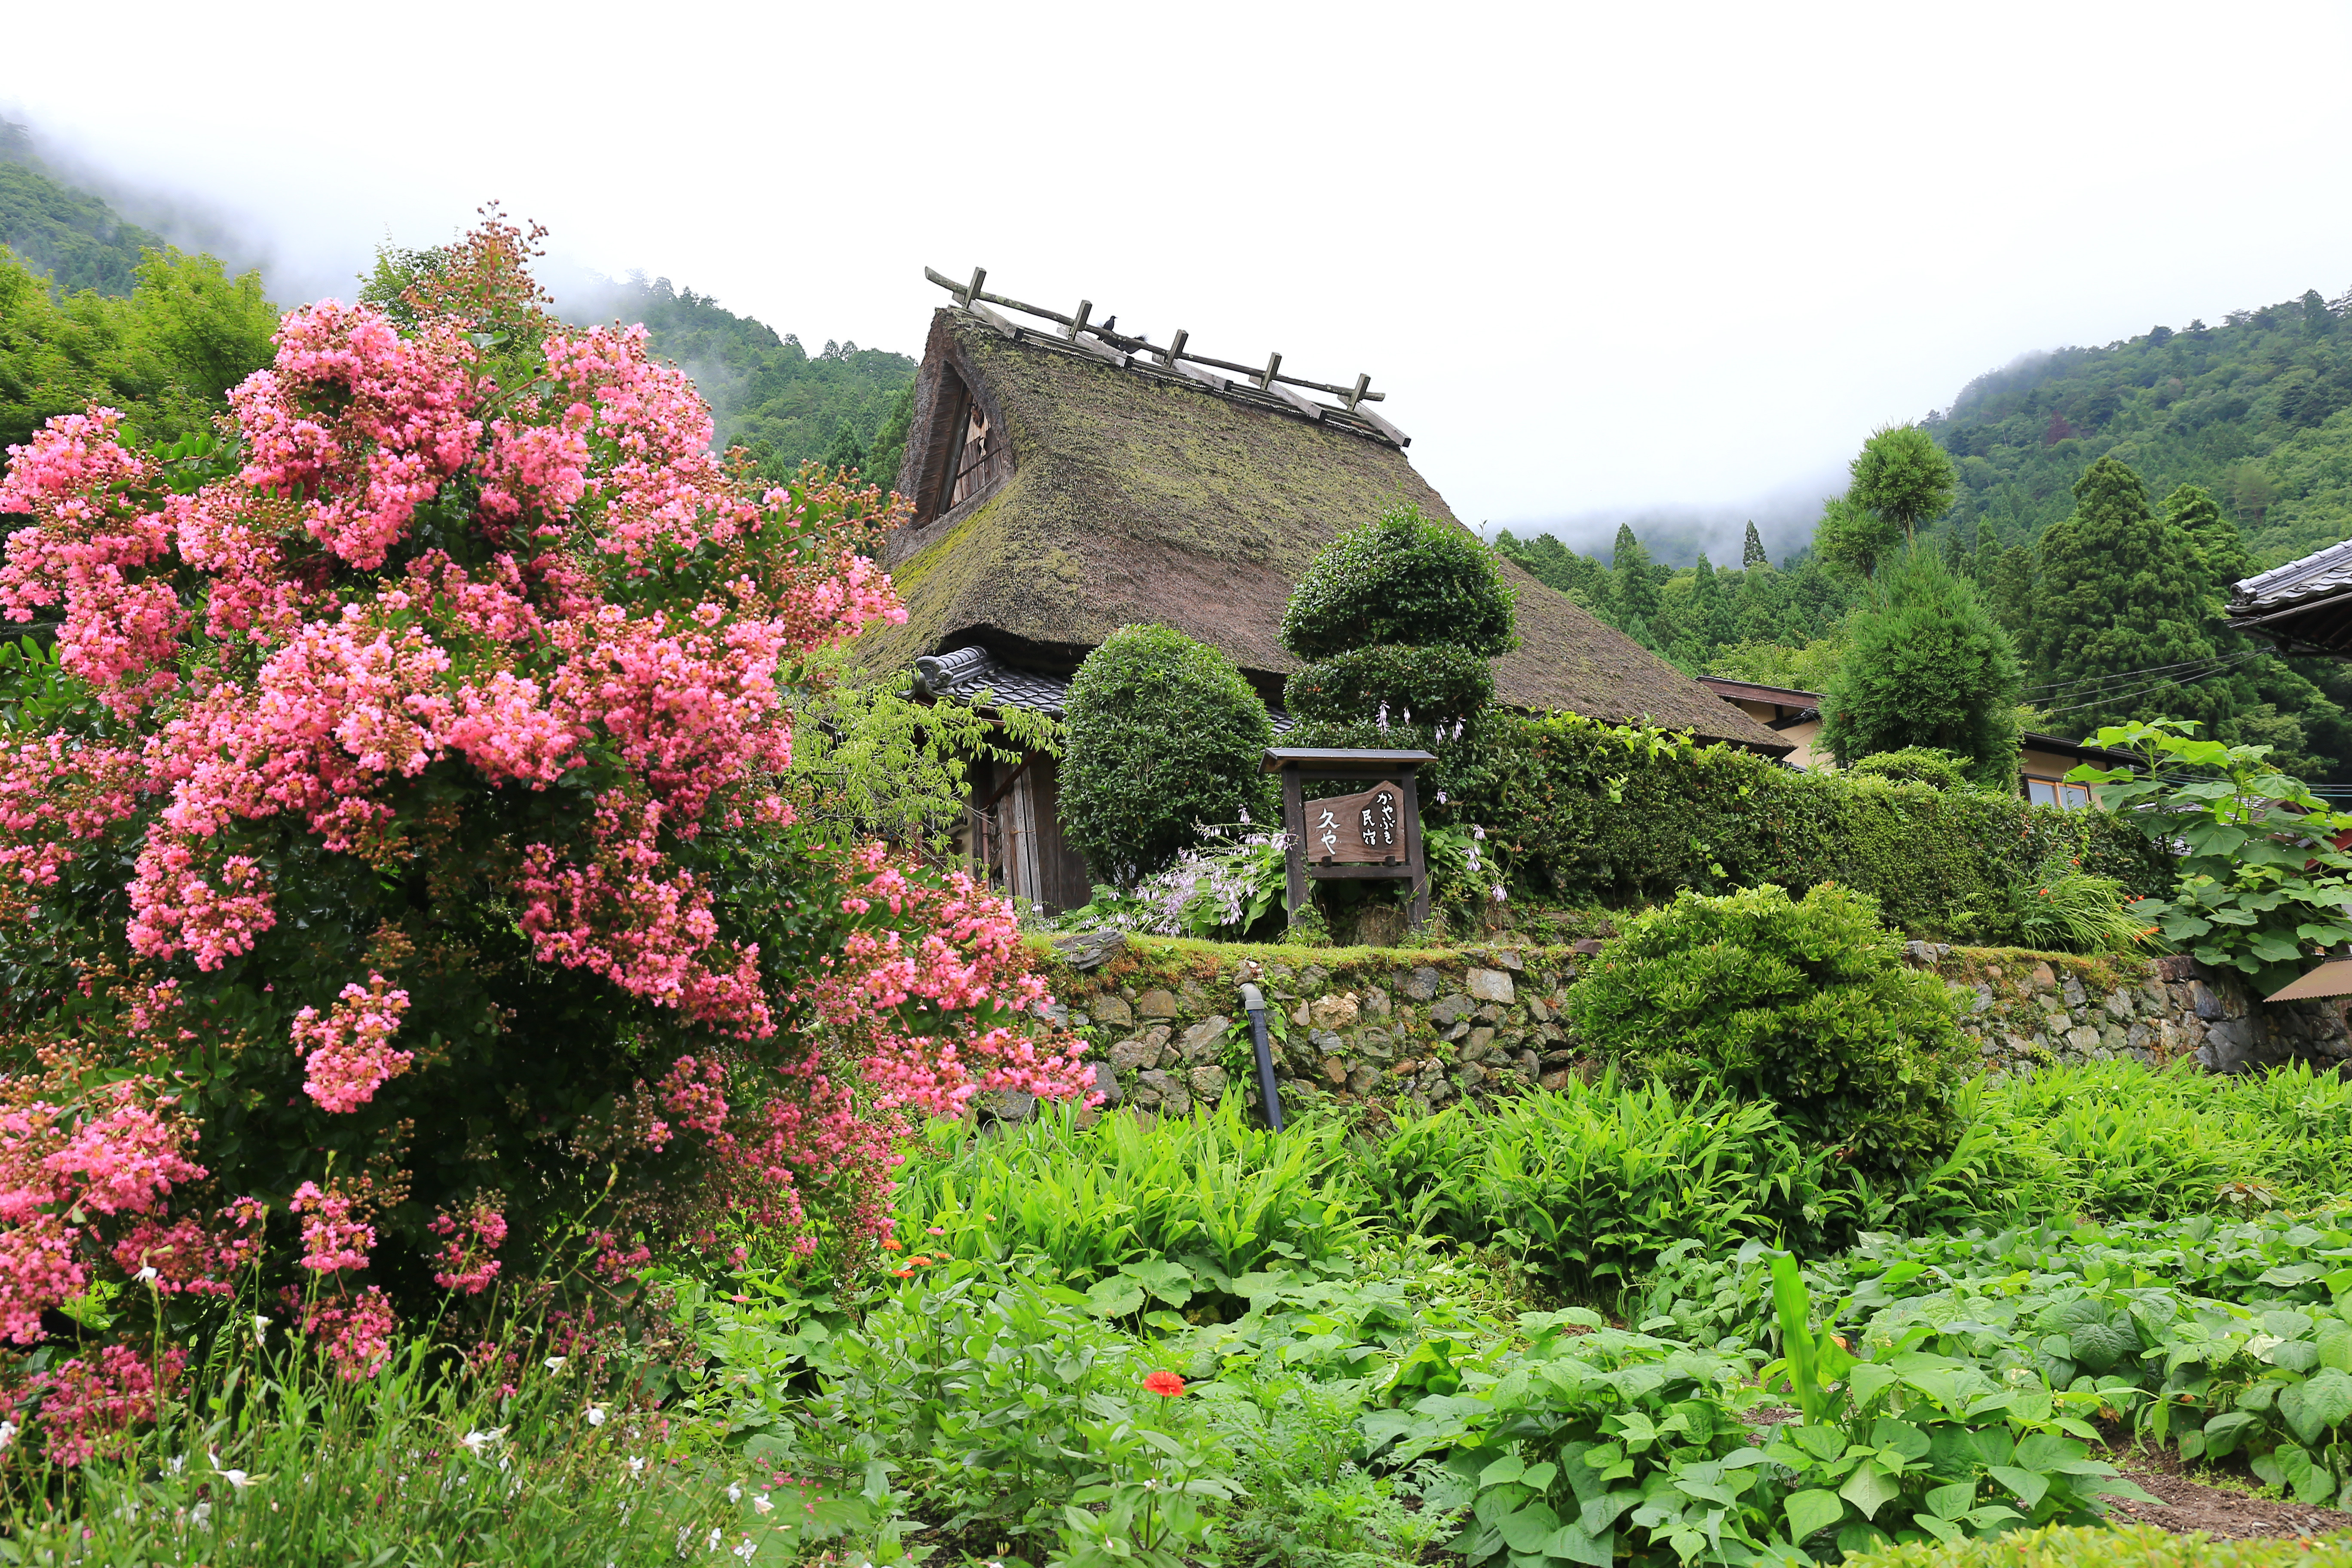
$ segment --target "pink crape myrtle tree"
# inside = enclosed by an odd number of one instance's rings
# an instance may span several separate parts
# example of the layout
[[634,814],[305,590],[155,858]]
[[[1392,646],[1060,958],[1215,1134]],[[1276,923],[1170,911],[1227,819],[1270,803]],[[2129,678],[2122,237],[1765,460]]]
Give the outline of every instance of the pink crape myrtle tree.
[[[824,845],[797,825],[785,777],[805,656],[902,615],[888,580],[860,552],[896,504],[812,471],[769,489],[709,451],[712,420],[683,374],[647,359],[642,329],[572,331],[546,315],[524,268],[533,238],[491,217],[387,309],[323,300],[284,317],[273,364],[236,387],[218,437],[147,452],[108,409],[57,418],[8,458],[0,614],[55,628],[45,653],[16,653],[0,763],[0,1336],[19,1351],[58,1334],[102,1279],[183,1317],[255,1284],[356,1375],[380,1361],[401,1319],[453,1293],[478,1307],[509,1287],[620,1279],[662,1249],[709,1244],[722,1215],[758,1222],[785,1249],[851,1261],[886,1234],[895,1147],[917,1114],[958,1115],[974,1092],[1003,1088],[1063,1099],[1093,1088],[1078,1040],[1050,1032],[1005,900],[870,847]],[[50,1346],[34,1391],[88,1390],[114,1363]]]

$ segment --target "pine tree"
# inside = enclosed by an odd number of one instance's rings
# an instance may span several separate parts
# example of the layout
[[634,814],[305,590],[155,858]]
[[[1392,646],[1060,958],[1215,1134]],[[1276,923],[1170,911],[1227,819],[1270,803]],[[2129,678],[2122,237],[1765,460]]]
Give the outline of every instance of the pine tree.
[[1631,634],[1636,622],[1645,626],[1655,616],[1660,605],[1662,574],[1654,566],[1648,552],[1634,535],[1629,524],[1620,524],[1612,557],[1612,605],[1620,626]]
[[2032,637],[2043,706],[2064,732],[2078,734],[2129,719],[2173,716],[2212,721],[2211,702],[2188,683],[2208,668],[2217,650],[2205,627],[2206,570],[2187,531],[2169,525],[2152,511],[2141,477],[2115,458],[2101,458],[2075,483],[2075,512],[2046,531],[2040,547],[2040,591],[2033,595]]
[[1832,566],[1869,578],[1874,574],[1880,563],[1903,543],[1902,527],[1845,496],[1827,499],[1814,534],[1814,554]]
[[1950,573],[1933,548],[1922,542],[1895,555],[1879,579],[1868,602],[1850,618],[1847,646],[1823,702],[1822,741],[1843,766],[1870,754],[1915,746],[1932,747],[1969,758],[1979,782],[2000,786],[2014,777],[2018,736],[2015,708],[2023,677],[2012,640],[1985,607],[1972,584]]
[[1741,569],[1745,571],[1761,566],[1769,567],[1769,560],[1755,523],[1751,520],[1747,522],[1742,548]]
[[1936,519],[1950,507],[1957,489],[1957,473],[1949,458],[1926,431],[1909,425],[1884,427],[1873,433],[1852,465],[1848,500],[1899,530],[1906,542],[1915,538],[1919,527]]
[[2209,598],[2218,610],[2225,603],[2234,584],[2251,574],[2252,564],[2240,532],[2209,491],[2196,485],[2183,485],[2176,489],[2164,501],[2164,516],[2168,526],[2185,534],[2203,573]]

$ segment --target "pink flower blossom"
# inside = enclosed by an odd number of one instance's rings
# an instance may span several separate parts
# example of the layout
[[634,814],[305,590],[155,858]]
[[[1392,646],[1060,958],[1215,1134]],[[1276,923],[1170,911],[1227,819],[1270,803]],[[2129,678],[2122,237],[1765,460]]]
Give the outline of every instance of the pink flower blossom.
[[299,1012],[291,1030],[297,1048],[307,1048],[305,1090],[323,1110],[350,1113],[369,1101],[383,1083],[404,1071],[414,1059],[413,1053],[390,1049],[388,1044],[410,1002],[406,990],[389,990],[382,973],[371,973],[368,987],[347,984],[326,1018],[307,1005]]

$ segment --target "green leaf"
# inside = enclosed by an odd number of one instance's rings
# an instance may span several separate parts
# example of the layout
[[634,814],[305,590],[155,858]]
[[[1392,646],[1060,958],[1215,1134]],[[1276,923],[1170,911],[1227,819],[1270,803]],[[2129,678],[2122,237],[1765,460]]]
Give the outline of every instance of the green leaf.
[[2277,1409],[2296,1436],[2305,1446],[2318,1445],[2324,1434],[2352,1417],[2352,1376],[2332,1366],[2320,1370],[2306,1382],[2283,1389],[2277,1398]]
[[1124,1276],[1114,1276],[1098,1281],[1087,1291],[1089,1310],[1105,1317],[1123,1317],[1137,1311],[1145,1300],[1144,1289],[1133,1280]]
[[1867,1519],[1874,1519],[1876,1512],[1885,1503],[1898,1495],[1899,1487],[1874,1458],[1862,1463],[1840,1489],[1839,1495],[1854,1504]]
[[1516,1552],[1536,1552],[1545,1550],[1547,1542],[1561,1529],[1561,1522],[1554,1510],[1546,1503],[1537,1500],[1496,1521],[1504,1542]]
[[1859,1363],[1850,1369],[1848,1378],[1854,1405],[1860,1407],[1866,1406],[1898,1379],[1898,1374],[1891,1368],[1872,1363]]
[[1603,1531],[1597,1535],[1590,1533],[1574,1521],[1563,1524],[1544,1542],[1541,1550],[1552,1559],[1585,1564],[1591,1568],[1611,1568],[1614,1556],[1613,1531]]
[[2011,1465],[1990,1467],[1989,1473],[2021,1500],[2030,1511],[2048,1491],[2049,1482],[2043,1476]]
[[1507,1455],[1494,1460],[1479,1472],[1478,1484],[1481,1489],[1518,1481],[1527,1470],[1524,1460],[1516,1455]]
[[1973,1481],[1961,1481],[1932,1489],[1925,1496],[1930,1514],[1940,1520],[1955,1520],[1965,1514],[1974,1502],[1977,1488]]
[[1833,1459],[1843,1453],[1847,1446],[1846,1434],[1842,1427],[1822,1425],[1801,1425],[1782,1428],[1782,1434],[1816,1458],[1824,1461]]
[[1835,1492],[1817,1489],[1792,1492],[1784,1504],[1790,1525],[1791,1542],[1801,1542],[1814,1534],[1837,1523],[1845,1514],[1845,1500]]

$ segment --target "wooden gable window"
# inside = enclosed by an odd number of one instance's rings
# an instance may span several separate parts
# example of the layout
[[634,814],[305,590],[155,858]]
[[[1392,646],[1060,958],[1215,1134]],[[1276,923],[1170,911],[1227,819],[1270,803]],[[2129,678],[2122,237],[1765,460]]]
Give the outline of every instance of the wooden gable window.
[[1010,454],[1002,433],[992,428],[987,411],[968,394],[962,399],[964,413],[961,440],[958,445],[942,510],[951,510],[1010,472]]

